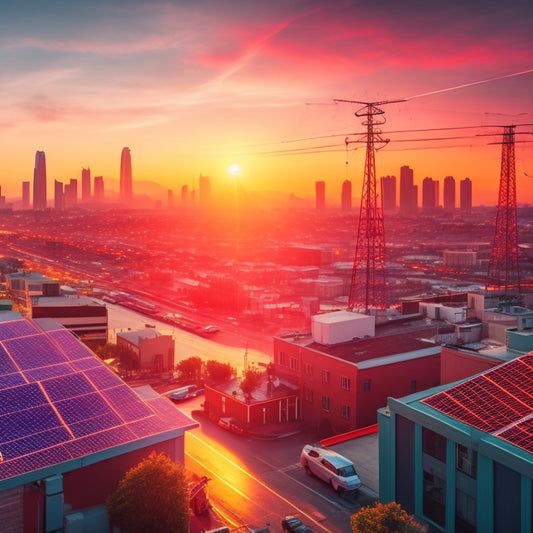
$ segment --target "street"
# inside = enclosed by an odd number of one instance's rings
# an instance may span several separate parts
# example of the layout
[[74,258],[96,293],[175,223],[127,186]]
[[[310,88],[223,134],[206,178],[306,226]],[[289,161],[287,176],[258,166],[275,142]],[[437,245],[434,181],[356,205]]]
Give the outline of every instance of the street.
[[320,480],[305,473],[299,462],[299,455],[303,445],[313,441],[313,435],[302,433],[278,439],[261,441],[241,437],[228,432],[196,412],[202,399],[197,398],[180,404],[180,409],[196,418],[201,423],[200,427],[185,434],[186,469],[196,475],[209,477],[208,491],[211,504],[223,523],[232,529],[245,525],[257,529],[268,525],[272,533],[281,533],[281,520],[288,515],[297,516],[315,532],[336,533],[351,533],[350,516],[363,506],[373,503],[377,495],[365,486],[355,494],[337,494],[331,487]]

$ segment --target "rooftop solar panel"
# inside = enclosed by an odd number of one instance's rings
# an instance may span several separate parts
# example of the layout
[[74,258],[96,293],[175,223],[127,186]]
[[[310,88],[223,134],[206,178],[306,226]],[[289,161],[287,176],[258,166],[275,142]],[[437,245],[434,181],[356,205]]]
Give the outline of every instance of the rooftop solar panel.
[[191,421],[177,410],[169,401],[163,398],[165,408],[180,416],[168,415],[160,405],[155,410],[110,370],[83,344],[64,328],[46,321],[46,332],[32,321],[21,319],[14,321],[0,321],[0,480],[94,453],[148,436],[154,436],[173,429],[186,427]]
[[42,381],[41,385],[46,392],[49,399],[53,402],[90,393],[95,392],[95,388],[83,373],[77,372],[68,375],[64,375]]
[[[44,333],[23,337],[15,338],[3,341],[3,345],[10,355],[16,362],[18,366],[21,370],[33,369],[52,364],[56,364],[63,363],[67,361],[66,357],[57,348]],[[0,322],[0,331],[2,325]]]
[[[513,360],[422,400],[423,403],[436,409],[443,413],[483,431],[496,435],[524,449],[533,449],[533,424],[530,420],[533,415],[533,355],[529,354]],[[529,433],[530,442],[524,437]]]
[[34,323],[30,321],[25,319],[18,320],[9,322],[2,322],[0,329],[0,341],[8,339],[30,335],[41,332]]

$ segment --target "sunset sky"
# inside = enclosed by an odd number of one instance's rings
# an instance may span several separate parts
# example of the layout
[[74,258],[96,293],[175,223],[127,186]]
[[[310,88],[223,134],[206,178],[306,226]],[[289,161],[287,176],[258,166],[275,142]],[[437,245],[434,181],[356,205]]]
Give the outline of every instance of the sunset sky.
[[[211,0],[29,1],[3,2],[0,24],[0,184],[6,197],[20,196],[22,180],[32,180],[35,151],[46,152],[49,199],[53,192],[53,180],[80,179],[81,167],[90,167],[92,175],[118,179],[122,147],[131,148],[134,180],[153,180],[177,193],[183,184],[197,188],[199,174],[209,175],[214,196],[234,179],[227,167],[240,165],[239,179],[246,190],[271,190],[312,197],[316,180],[325,180],[328,205],[339,204],[342,180],[352,180],[354,197],[360,196],[365,154],[364,145],[351,143],[345,152],[345,137],[356,141],[364,128],[354,113],[359,106],[332,102],[336,99],[371,101],[406,99],[386,106],[382,137],[392,139],[376,156],[376,175],[399,175],[400,165],[412,166],[417,185],[427,176],[440,181],[447,175],[472,178],[475,204],[493,205],[497,202],[501,149],[499,143],[503,125],[522,124],[516,132],[533,132],[533,90],[533,4],[531,0],[434,2],[419,0],[366,2],[334,0],[272,0],[267,2]],[[533,142],[516,142],[516,166],[518,203],[533,203]],[[532,134],[517,135],[517,141],[532,141]]]

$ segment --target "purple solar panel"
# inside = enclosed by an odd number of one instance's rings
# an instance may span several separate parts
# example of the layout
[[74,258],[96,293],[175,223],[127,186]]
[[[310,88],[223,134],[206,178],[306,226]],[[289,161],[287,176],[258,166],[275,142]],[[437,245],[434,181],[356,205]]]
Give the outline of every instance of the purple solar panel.
[[30,320],[0,322],[0,480],[87,455],[186,425],[190,419],[186,421],[179,416],[174,417],[164,412],[163,405],[173,412],[179,413],[167,400],[154,410],[117,376],[84,345],[67,330],[50,322],[42,322],[44,330]]
[[13,338],[26,336],[35,334],[40,332],[36,325],[30,321],[25,319],[24,319],[14,321],[4,322],[0,323],[0,341]]
[[68,375],[63,375],[52,379],[48,379],[42,382],[42,386],[46,392],[50,400],[54,402],[68,398],[74,397],[91,393],[96,391],[94,387],[84,374],[78,372]]
[[44,333],[2,341],[4,346],[12,358],[14,359],[21,370],[33,369],[45,366],[67,362],[66,358],[48,338]]

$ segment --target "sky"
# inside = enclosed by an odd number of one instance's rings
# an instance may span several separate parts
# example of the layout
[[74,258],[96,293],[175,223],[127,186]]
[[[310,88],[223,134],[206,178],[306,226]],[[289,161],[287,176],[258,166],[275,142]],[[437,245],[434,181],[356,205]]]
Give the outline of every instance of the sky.
[[119,177],[121,150],[127,145],[131,150],[134,186],[136,180],[151,180],[178,194],[183,184],[197,189],[200,174],[210,176],[213,195],[232,189],[236,178],[245,190],[312,196],[316,180],[325,180],[328,205],[340,204],[341,183],[351,179],[355,198],[360,195],[365,164],[364,117],[355,116],[361,105],[335,100],[372,101],[404,100],[382,105],[380,137],[390,141],[376,152],[376,176],[398,175],[401,165],[410,165],[419,188],[425,176],[441,181],[447,176],[472,179],[474,204],[497,204],[503,126],[515,125],[517,203],[533,203],[533,112],[533,4],[531,0],[430,2],[426,0],[382,0],[378,2],[331,0],[272,0],[264,3],[241,0],[139,0],[46,1],[10,0],[3,3],[0,24],[0,183],[5,196],[20,196],[22,180],[32,180],[36,150],[46,152],[49,198],[53,192],[53,180],[80,179],[82,167],[110,181]]

